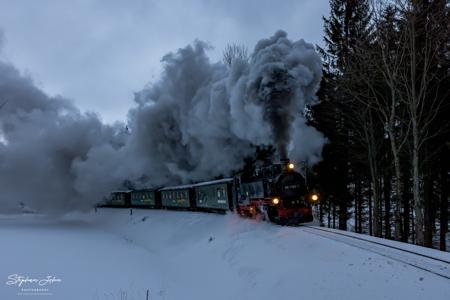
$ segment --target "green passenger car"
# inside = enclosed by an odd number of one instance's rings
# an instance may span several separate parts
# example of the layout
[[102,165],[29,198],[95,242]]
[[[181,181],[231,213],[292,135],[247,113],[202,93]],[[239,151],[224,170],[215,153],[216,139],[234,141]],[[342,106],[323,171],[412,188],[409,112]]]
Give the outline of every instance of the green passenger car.
[[229,209],[232,203],[232,199],[231,186],[233,182],[233,178],[226,178],[228,179],[214,180],[216,181],[205,182],[194,185],[195,194],[196,198],[196,206],[200,208],[216,210],[225,210]]
[[187,208],[191,208],[191,201],[192,195],[191,191],[193,186],[187,185],[182,186],[167,187],[160,190],[161,192],[161,203],[163,207]]
[[154,190],[138,190],[131,192],[131,205],[135,207],[154,207],[156,204],[156,195]]
[[129,207],[130,205],[130,195],[131,191],[129,190],[123,190],[119,191],[115,191],[111,192],[110,196],[106,198],[101,206],[108,207]]

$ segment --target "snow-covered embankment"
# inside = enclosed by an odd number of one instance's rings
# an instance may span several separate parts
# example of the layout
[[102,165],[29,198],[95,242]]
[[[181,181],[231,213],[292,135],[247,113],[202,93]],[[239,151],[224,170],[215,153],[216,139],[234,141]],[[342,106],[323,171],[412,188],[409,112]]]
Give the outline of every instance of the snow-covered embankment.
[[49,285],[49,299],[145,299],[148,289],[151,299],[380,299],[447,299],[450,294],[449,281],[399,262],[346,244],[310,234],[301,228],[283,227],[243,219],[231,214],[227,215],[151,210],[134,210],[131,217],[128,210],[114,209],[100,209],[97,214],[73,215],[57,221],[35,216],[0,217],[0,234],[2,241],[0,261],[0,275],[3,282],[0,286],[0,299],[21,299],[17,294],[24,285],[30,287],[33,283],[25,283],[21,286],[5,284],[11,274],[40,278],[50,275],[62,280]]

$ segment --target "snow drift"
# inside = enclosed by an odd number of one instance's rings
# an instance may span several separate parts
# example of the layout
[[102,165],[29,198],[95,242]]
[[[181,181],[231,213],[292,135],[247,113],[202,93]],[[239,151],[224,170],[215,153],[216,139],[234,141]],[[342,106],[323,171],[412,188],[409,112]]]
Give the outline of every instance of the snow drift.
[[164,68],[160,80],[135,94],[136,106],[129,111],[128,130],[123,123],[112,126],[103,125],[96,114],[81,112],[66,99],[59,97],[50,97],[34,85],[31,79],[23,75],[10,63],[0,61],[0,179],[2,209],[17,209],[20,204],[32,209],[58,212],[90,207],[109,191],[129,180],[138,185],[155,186],[196,181],[229,174],[243,165],[243,158],[253,153],[256,145],[275,145],[281,158],[289,157],[294,160],[314,163],[319,159],[324,137],[313,128],[306,126],[304,112],[306,105],[313,105],[317,100],[315,95],[321,78],[321,62],[313,46],[302,40],[292,42],[282,30],[273,36],[258,42],[249,61],[235,59],[229,67],[221,63],[211,63],[207,55],[208,45],[199,41],[163,57]]
[[[186,299],[206,300],[244,299],[248,300],[301,299],[448,299],[450,288],[447,279],[381,255],[331,239],[309,233],[306,227],[283,227],[241,218],[233,214],[223,215],[157,210],[134,210],[132,217],[127,210],[115,209],[101,209],[95,214],[73,214],[60,219],[42,217],[34,215],[0,217],[0,235],[2,239],[2,255],[0,259],[0,277],[6,280],[0,286],[0,299],[23,299],[15,295],[20,289],[16,286],[9,286],[4,284],[10,274],[28,275],[39,278],[50,275],[60,278],[62,282],[48,287],[53,295],[47,299],[81,300],[146,299],[146,290],[150,292],[149,299],[173,300]],[[450,254],[407,244],[414,251],[425,251],[450,258]],[[25,288],[35,287],[26,283]],[[10,257],[21,257],[17,261]]]

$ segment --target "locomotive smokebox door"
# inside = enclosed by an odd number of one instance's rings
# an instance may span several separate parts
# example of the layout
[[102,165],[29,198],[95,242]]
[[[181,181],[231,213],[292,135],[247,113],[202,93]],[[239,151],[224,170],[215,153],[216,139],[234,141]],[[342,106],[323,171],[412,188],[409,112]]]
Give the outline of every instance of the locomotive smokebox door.
[[306,187],[303,179],[302,175],[296,172],[290,172],[284,173],[279,177],[277,184],[282,198],[289,199],[295,198],[301,195],[306,195],[307,193]]

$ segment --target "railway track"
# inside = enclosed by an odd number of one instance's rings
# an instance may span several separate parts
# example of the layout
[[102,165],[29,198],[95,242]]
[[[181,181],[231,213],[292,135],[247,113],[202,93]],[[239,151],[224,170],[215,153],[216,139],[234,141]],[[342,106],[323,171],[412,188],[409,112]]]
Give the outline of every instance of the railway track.
[[392,245],[362,237],[352,235],[344,232],[340,232],[319,227],[309,226],[305,226],[301,229],[307,233],[319,236],[347,244],[348,245],[369,251],[416,268],[446,279],[450,280],[450,258],[438,257]]

